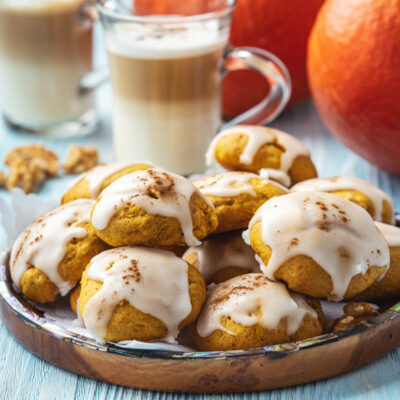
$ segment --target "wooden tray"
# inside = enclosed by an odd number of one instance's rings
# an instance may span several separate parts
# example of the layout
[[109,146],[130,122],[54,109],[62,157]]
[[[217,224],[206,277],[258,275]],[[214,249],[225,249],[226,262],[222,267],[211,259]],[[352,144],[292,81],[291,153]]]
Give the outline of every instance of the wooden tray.
[[61,368],[86,377],[114,384],[144,389],[170,391],[197,392],[238,392],[270,389],[305,383],[333,376],[356,368],[375,359],[400,345],[400,302],[389,307],[378,316],[349,330],[320,336],[308,340],[243,351],[219,352],[183,352],[159,350],[139,350],[125,349],[113,344],[100,345],[93,340],[70,332],[46,320],[42,313],[31,306],[13,289],[8,272],[8,265],[0,266],[0,311],[3,322],[15,338],[26,348],[41,358]]

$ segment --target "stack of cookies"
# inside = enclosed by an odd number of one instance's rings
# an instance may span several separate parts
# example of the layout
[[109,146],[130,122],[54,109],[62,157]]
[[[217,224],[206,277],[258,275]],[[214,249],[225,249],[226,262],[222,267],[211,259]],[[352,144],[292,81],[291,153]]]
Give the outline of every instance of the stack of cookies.
[[78,178],[62,197],[62,205],[36,221],[22,233],[13,246],[10,263],[12,280],[26,297],[39,303],[52,302],[59,296],[70,294],[71,307],[80,315],[88,331],[99,341],[152,340],[174,342],[182,329],[188,325],[195,345],[202,350],[221,350],[244,349],[309,338],[324,333],[324,319],[319,299],[334,301],[357,299],[369,301],[395,296],[400,293],[400,229],[393,226],[393,209],[391,201],[381,190],[366,182],[353,178],[318,179],[308,148],[297,139],[283,132],[263,127],[238,125],[221,132],[211,143],[207,156],[208,163],[216,162],[228,171],[192,182],[183,177],[146,163],[113,163],[93,168]]

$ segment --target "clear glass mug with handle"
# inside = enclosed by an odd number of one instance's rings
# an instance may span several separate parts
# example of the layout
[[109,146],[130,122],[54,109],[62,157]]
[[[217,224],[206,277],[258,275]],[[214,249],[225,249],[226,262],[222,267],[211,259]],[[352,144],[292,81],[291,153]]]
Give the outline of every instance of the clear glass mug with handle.
[[209,143],[222,125],[221,110],[221,80],[226,72],[244,68],[257,70],[268,80],[271,89],[267,97],[259,104],[228,123],[265,123],[274,119],[286,105],[291,93],[290,77],[287,70],[280,60],[268,52],[255,48],[233,48],[228,44],[231,15],[234,9],[234,0],[188,0],[184,1],[150,0],[102,0],[98,5],[101,21],[104,29],[106,45],[109,57],[113,96],[113,133],[116,158],[121,161],[137,160],[150,161],[172,171],[186,175],[203,171],[205,167],[205,153]]
[[[92,67],[93,37],[92,30],[94,16],[92,14],[93,2],[85,0],[0,0],[0,86],[1,108],[7,124],[17,131],[46,134],[56,137],[87,134],[93,131],[97,124],[97,116],[93,106],[92,89],[107,77],[105,70],[93,72]],[[80,85],[85,78],[85,86]]]

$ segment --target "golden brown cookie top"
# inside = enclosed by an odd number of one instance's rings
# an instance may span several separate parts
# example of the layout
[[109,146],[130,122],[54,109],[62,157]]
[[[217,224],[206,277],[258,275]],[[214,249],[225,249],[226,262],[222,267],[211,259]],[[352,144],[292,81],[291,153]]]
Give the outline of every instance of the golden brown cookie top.
[[221,138],[233,134],[245,134],[248,138],[247,143],[239,159],[242,164],[251,164],[259,149],[266,144],[275,144],[284,149],[280,162],[280,170],[288,172],[294,161],[299,155],[310,156],[310,150],[298,139],[282,131],[275,129],[262,126],[252,125],[238,125],[227,128],[216,135],[210,144],[206,154],[206,161],[209,166],[215,159],[214,155],[217,144]]
[[[86,303],[81,313],[86,327],[93,336],[100,340],[104,338],[110,321],[117,305],[123,300],[142,312],[149,314],[163,322],[168,329],[168,335],[163,339],[173,343],[179,331],[179,325],[190,313],[192,309],[189,291],[188,274],[188,264],[182,259],[177,257],[171,252],[163,250],[138,247],[121,247],[103,252],[92,259],[87,270],[88,278],[95,281],[102,282],[102,287]],[[82,291],[86,290],[82,286]]]
[[190,199],[195,192],[208,204],[213,207],[208,201],[190,181],[181,176],[161,169],[152,168],[150,169],[137,171],[119,178],[101,192],[101,194],[92,212],[92,222],[95,228],[99,230],[105,229],[113,215],[122,207],[127,204],[136,206],[141,209],[150,214],[176,218],[180,222],[186,245],[199,245],[200,243],[193,233],[193,226],[192,215],[190,207]]
[[33,267],[37,268],[46,274],[51,281],[57,286],[61,295],[65,295],[75,284],[65,281],[60,275],[58,271],[58,266],[64,257],[67,244],[75,238],[84,238],[87,234],[87,230],[81,225],[90,221],[90,213],[94,204],[93,200],[84,199],[74,201],[53,210],[44,215],[31,224],[26,230],[21,233],[14,244],[11,252],[10,265],[11,277],[16,286],[20,287],[21,277],[28,268]]
[[272,281],[259,272],[236,277],[211,288],[204,306],[197,323],[197,333],[202,337],[206,337],[217,330],[227,331],[221,324],[221,317],[227,317],[244,326],[251,326],[257,324],[267,329],[276,329],[282,319],[287,318],[287,334],[292,335],[297,331],[306,314],[317,320],[318,316],[302,295],[289,293],[285,285],[279,282]]
[[388,246],[383,236],[376,227],[370,215],[362,208],[350,201],[338,196],[329,193],[315,192],[297,192],[277,197],[269,200],[260,207],[250,222],[248,230],[244,232],[245,242],[250,243],[251,230],[256,223],[261,222],[261,233],[263,243],[273,251],[267,265],[261,267],[266,276],[273,280],[275,271],[288,260],[297,255],[309,256],[331,276],[333,287],[331,295],[332,300],[341,300],[352,278],[359,273],[365,273],[371,266],[384,266],[388,268],[390,260]]
[[[372,201],[374,212],[373,219],[379,222],[382,221],[382,210],[384,201],[388,202],[391,206],[393,208],[392,202],[388,195],[379,188],[368,182],[358,178],[352,177],[333,177],[331,178],[317,178],[306,180],[295,185],[290,190],[294,192],[303,191],[330,192],[341,190],[355,190],[366,195]],[[394,219],[392,221],[393,224]]]
[[99,196],[102,186],[103,182],[108,178],[122,170],[136,164],[141,165],[145,165],[152,166],[152,164],[148,163],[116,162],[111,163],[99,165],[87,171],[79,176],[75,179],[69,184],[68,189],[71,190],[79,181],[85,180],[88,182],[91,198],[95,199]]

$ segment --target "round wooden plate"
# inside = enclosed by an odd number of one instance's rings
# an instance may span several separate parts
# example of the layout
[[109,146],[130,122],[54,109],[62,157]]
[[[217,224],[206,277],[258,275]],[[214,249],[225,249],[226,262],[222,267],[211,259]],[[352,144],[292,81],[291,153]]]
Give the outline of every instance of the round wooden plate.
[[0,267],[0,311],[3,322],[16,339],[26,348],[41,358],[61,368],[86,377],[110,383],[144,389],[170,391],[195,392],[234,392],[264,390],[305,383],[333,376],[358,367],[373,360],[400,345],[400,303],[391,306],[378,316],[364,323],[346,331],[327,334],[304,341],[242,351],[220,352],[184,352],[148,349],[144,350],[125,349],[110,343],[102,345],[88,338],[75,334],[47,321],[43,314],[24,301],[14,290],[10,282],[7,265]]

